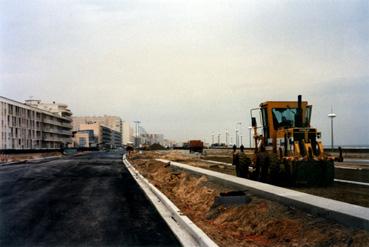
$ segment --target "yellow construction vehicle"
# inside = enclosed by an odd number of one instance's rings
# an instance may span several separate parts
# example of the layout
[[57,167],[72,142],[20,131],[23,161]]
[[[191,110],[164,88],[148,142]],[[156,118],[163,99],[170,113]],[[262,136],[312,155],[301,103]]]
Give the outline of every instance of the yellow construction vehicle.
[[[255,159],[256,172],[252,175],[256,179],[275,184],[293,186],[326,186],[332,184],[334,180],[334,163],[333,158],[324,154],[323,146],[320,140],[321,134],[317,129],[310,126],[312,106],[305,101],[301,101],[301,95],[298,95],[298,101],[268,101],[260,104],[260,108],[250,109],[251,121],[254,133],[255,149]],[[260,121],[258,123],[255,111],[259,111],[259,117]]]

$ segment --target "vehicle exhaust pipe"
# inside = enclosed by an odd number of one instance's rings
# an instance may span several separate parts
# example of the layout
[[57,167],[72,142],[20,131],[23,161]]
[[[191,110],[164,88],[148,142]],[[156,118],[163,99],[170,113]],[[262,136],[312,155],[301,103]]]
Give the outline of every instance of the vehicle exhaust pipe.
[[302,95],[298,95],[298,105],[296,117],[297,119],[295,120],[296,124],[295,123],[296,127],[304,127],[302,126],[303,124],[302,106]]

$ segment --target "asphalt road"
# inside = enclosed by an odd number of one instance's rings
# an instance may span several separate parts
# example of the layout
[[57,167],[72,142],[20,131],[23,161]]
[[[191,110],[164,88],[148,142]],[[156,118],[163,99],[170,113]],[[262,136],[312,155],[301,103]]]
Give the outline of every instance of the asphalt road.
[[121,153],[112,153],[96,152],[76,157],[32,164],[23,164],[0,167],[0,246],[126,246],[176,246],[180,245],[175,237],[124,167],[121,161]]

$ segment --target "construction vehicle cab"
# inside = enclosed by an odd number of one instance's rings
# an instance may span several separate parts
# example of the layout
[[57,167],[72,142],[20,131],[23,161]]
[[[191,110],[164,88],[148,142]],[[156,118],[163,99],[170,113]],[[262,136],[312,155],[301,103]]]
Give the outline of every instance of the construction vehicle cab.
[[[332,184],[334,179],[334,162],[324,154],[323,146],[320,140],[321,134],[316,129],[310,126],[312,107],[308,102],[301,100],[300,94],[297,101],[268,101],[260,104],[260,108],[252,109],[251,114],[252,125],[254,130],[255,147],[255,154],[265,149],[269,155],[274,157],[267,159],[275,162],[269,166],[269,174],[270,180],[274,183],[287,183],[293,185],[313,185],[322,186]],[[259,111],[260,120],[258,123],[255,112]]]

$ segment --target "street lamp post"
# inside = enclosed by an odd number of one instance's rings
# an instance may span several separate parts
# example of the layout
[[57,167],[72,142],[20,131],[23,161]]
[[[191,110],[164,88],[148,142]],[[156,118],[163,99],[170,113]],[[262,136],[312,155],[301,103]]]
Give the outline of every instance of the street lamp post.
[[336,116],[335,112],[334,114],[332,109],[331,108],[331,113],[328,114],[328,116],[331,120],[331,151],[333,151],[334,143],[333,124],[333,120]]
[[228,129],[226,129],[225,134],[225,139],[226,145],[227,147],[229,145],[228,134],[229,136]]
[[240,140],[238,139],[240,139],[239,134],[242,134],[241,130],[241,126],[242,122],[237,122],[236,133],[236,138],[237,146],[241,145],[240,144]]
[[239,144],[238,131],[238,130],[236,127],[235,134],[236,132],[235,137],[235,143],[238,148]]

